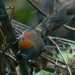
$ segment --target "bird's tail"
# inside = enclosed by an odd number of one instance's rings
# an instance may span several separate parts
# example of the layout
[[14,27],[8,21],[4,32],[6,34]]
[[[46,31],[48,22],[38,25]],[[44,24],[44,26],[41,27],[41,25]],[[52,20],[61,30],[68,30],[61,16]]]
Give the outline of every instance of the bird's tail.
[[72,13],[71,15],[67,13],[67,10],[69,6],[69,4],[65,6],[56,13],[51,16],[47,16],[43,21],[43,22],[40,23],[35,29],[40,32],[43,36],[47,36],[51,34],[55,31],[57,30],[55,29],[58,29],[66,23],[68,22],[75,17],[75,15]]

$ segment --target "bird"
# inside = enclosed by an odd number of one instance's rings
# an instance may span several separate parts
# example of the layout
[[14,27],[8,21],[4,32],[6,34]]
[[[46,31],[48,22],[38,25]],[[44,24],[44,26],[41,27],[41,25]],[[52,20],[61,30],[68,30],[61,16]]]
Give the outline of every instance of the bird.
[[25,58],[32,59],[38,56],[42,50],[44,46],[45,45],[43,39],[38,35],[40,34],[36,34],[38,33],[34,30],[36,29],[28,29],[23,35],[20,40],[19,43],[18,48],[20,52],[21,55]]
[[45,37],[52,34],[53,32],[57,30],[66,23],[68,22],[75,17],[75,15],[73,14],[69,15],[71,14],[67,14],[67,10],[69,6],[70,5],[67,5],[65,6],[60,10],[56,13],[51,16],[48,15],[44,20],[44,21],[40,23],[37,27],[28,29],[26,30],[25,31],[21,36],[19,42],[18,48],[19,50],[18,55],[19,55],[26,59],[36,59],[36,57],[38,57],[42,51],[45,45],[44,40]]

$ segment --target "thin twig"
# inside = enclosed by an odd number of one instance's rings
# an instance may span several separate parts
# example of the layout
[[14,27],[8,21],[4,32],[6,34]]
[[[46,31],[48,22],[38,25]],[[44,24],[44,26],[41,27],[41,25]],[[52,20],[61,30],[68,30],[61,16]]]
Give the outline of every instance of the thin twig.
[[36,5],[30,0],[27,0],[36,10],[46,17],[47,17],[47,14],[44,12]]
[[65,42],[61,40],[56,40],[59,42],[65,45],[65,44],[70,46],[71,45],[73,44],[66,42]]
[[3,43],[4,37],[5,37],[1,28],[0,29],[0,42]]
[[5,46],[7,47],[2,46],[2,53],[0,59],[1,61],[3,59],[5,52],[9,47],[9,45]]
[[66,60],[59,47],[55,41],[51,38],[49,36],[50,41],[54,44],[61,55],[64,60],[65,63],[67,67],[70,74],[71,75],[72,75],[70,68]]
[[14,28],[16,29],[16,27],[22,30],[28,29],[27,28],[22,26],[21,24],[21,26],[17,24],[13,23],[11,23]]
[[12,20],[13,16],[13,11],[14,13],[15,5],[14,7],[13,5],[12,10],[10,17],[10,22]]
[[[51,50],[56,48],[56,46],[44,46],[44,49],[51,49]],[[60,47],[60,49],[64,49],[66,48]]]
[[16,24],[25,28],[30,28],[30,27],[22,23],[15,20],[12,20],[11,23]]
[[16,27],[15,29],[19,32],[22,33],[22,29],[21,31],[20,29]]
[[70,30],[75,31],[75,28],[65,25],[62,26]]
[[56,40],[60,40],[70,43],[75,44],[75,41],[70,40],[58,37],[49,37],[48,35],[48,38],[51,38]]
[[6,10],[13,9],[13,7],[6,7]]
[[[47,50],[41,53],[47,56],[45,57],[49,57],[48,58],[53,60],[56,61],[57,61],[57,59],[53,58],[52,54],[53,55],[53,53],[48,49],[44,49]],[[58,65],[59,63],[62,64],[67,65],[62,61],[58,60],[58,61]],[[56,57],[57,55],[58,54],[54,54]],[[68,65],[70,65],[69,63]]]
[[41,54],[41,58],[42,57],[47,60],[59,67],[64,68],[62,69],[67,69],[67,67],[63,65],[57,63],[53,60],[48,57],[49,56],[45,54]]
[[[5,55],[6,55],[12,59],[16,62],[17,62],[16,58],[15,58],[10,54],[6,52],[5,51]],[[1,49],[0,52],[1,53],[2,53]]]

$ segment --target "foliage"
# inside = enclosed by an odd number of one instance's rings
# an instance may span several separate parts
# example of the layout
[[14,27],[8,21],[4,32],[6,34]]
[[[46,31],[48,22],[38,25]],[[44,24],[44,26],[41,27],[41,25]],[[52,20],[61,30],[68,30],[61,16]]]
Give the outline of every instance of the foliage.
[[[71,3],[67,4],[64,5],[65,1],[61,4],[59,0],[59,3],[58,0],[47,0],[47,2],[45,2],[44,9],[41,8],[41,10],[36,4],[35,5],[33,1],[29,0],[28,1],[36,10],[37,8],[38,17],[39,21],[39,25],[38,25],[34,28],[27,26],[21,23],[14,20],[12,20],[12,16],[10,19],[6,11],[7,9],[4,5],[2,1],[3,0],[0,0],[0,23],[1,21],[0,30],[0,64],[0,73],[1,75],[5,75],[5,74],[9,75],[13,74],[14,75],[18,74],[15,69],[16,69],[18,65],[18,69],[20,70],[21,75],[33,75],[34,72],[37,75],[68,75],[66,74],[73,75],[71,74],[75,75],[75,41],[71,40],[65,39],[65,37],[64,38],[60,38],[59,34],[60,32],[59,30],[56,34],[56,32],[58,29],[62,29],[59,27],[64,27],[70,31],[75,31],[73,28],[66,26],[67,25],[70,25],[75,16],[75,8],[71,7],[70,8]],[[38,40],[34,45],[36,46],[36,50],[34,48],[29,48],[29,47],[23,51],[18,51],[18,45],[20,41],[21,41],[24,34],[28,31],[29,31],[31,30],[38,36]],[[13,14],[16,14],[13,16],[15,19],[16,15],[19,21],[21,19],[23,23],[27,23],[24,21],[27,21],[31,15],[30,14],[31,9],[27,9],[27,11],[23,9],[19,10]],[[49,7],[49,14],[46,13],[48,12],[43,12],[47,9],[46,7],[49,1],[50,4],[52,4],[51,8]],[[37,38],[33,34],[34,38],[30,37],[32,38],[28,37],[34,42]],[[45,45],[44,44],[43,49],[41,47],[41,50],[38,50],[44,41]],[[69,33],[63,33],[64,36],[66,36],[71,32],[67,32]],[[39,38],[41,38],[42,42],[39,43]],[[46,41],[49,42],[48,45],[46,45]],[[59,37],[51,37],[55,35]],[[34,53],[30,52],[32,51],[36,53],[36,56]],[[37,46],[38,44],[40,45],[39,47]],[[22,14],[27,13],[24,15]],[[39,18],[42,17],[42,19]],[[41,16],[39,15],[42,14]],[[46,40],[48,39],[49,41]],[[63,6],[61,7],[59,6]],[[12,8],[11,6],[10,8]],[[67,24],[65,25],[63,24]],[[34,49],[34,51],[32,50]],[[37,52],[35,51],[37,50]],[[29,50],[29,54],[28,52]],[[23,19],[25,20],[22,20]],[[23,35],[20,35],[21,34]],[[30,57],[27,57],[28,56]],[[48,66],[49,65],[51,66]]]
[[56,75],[52,73],[44,70],[40,70],[39,72],[34,75]]

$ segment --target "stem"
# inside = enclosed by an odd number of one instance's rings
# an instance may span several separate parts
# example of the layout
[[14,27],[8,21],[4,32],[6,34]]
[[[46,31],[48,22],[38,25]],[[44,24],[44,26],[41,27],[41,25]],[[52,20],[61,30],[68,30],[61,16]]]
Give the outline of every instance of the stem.
[[68,29],[72,31],[75,31],[75,28],[65,25],[62,27],[66,27],[64,28]]
[[47,14],[44,12],[37,6],[30,0],[27,0],[36,10],[46,17],[47,17]]
[[42,57],[47,60],[59,67],[65,69],[67,69],[67,67],[63,65],[57,63],[53,60],[48,57],[49,56],[45,54],[41,54],[41,58]]
[[70,74],[71,75],[72,75],[70,68],[66,60],[61,51],[59,47],[56,43],[56,42],[52,40],[53,39],[49,37],[49,38],[53,44],[54,44],[61,55],[64,60],[65,63],[67,67]]
[[52,39],[64,41],[70,43],[75,44],[75,41],[70,40],[58,37],[49,37],[49,36],[47,37]]
[[[11,24],[7,13],[5,7],[5,6],[2,0],[0,0],[0,20],[4,30],[4,32],[6,35],[10,44],[11,44],[11,45],[14,53],[15,55],[18,50],[18,49],[17,46],[18,48],[18,43],[13,44],[16,40],[16,36],[14,32]],[[2,16],[3,16],[3,17],[2,18]]]
[[[5,35],[7,36],[8,41],[10,44],[12,48],[13,53],[16,55],[16,60],[17,58],[18,62],[20,61],[22,61],[21,63],[20,62],[19,65],[21,69],[21,74],[24,75],[30,75],[28,73],[28,69],[26,67],[26,63],[22,63],[23,62],[25,62],[25,60],[23,60],[23,61],[22,60],[22,58],[17,57],[16,53],[18,52],[18,43],[16,41],[16,36],[13,30],[13,28],[10,22],[8,15],[6,11],[5,6],[2,0],[0,0],[0,20],[4,30]],[[1,73],[0,75],[2,75]],[[1,68],[0,67],[0,69],[1,69]],[[26,70],[26,71],[25,72],[25,70]],[[22,72],[23,72],[23,73],[22,74]]]

